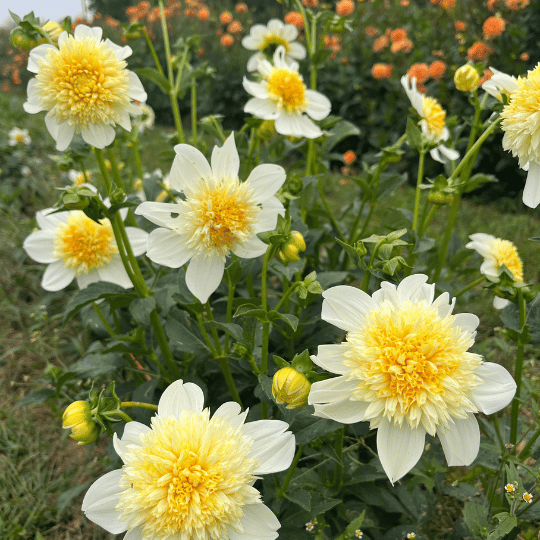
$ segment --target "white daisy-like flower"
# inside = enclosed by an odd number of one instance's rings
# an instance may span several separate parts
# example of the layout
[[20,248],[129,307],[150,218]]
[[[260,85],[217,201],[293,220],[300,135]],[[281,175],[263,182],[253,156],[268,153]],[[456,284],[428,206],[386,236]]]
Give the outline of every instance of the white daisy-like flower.
[[408,75],[404,75],[400,80],[413,107],[421,118],[419,124],[424,135],[433,143],[440,143],[438,146],[430,150],[430,154],[433,159],[442,163],[445,161],[441,154],[449,160],[455,160],[459,158],[459,154],[456,150],[449,148],[441,143],[449,139],[449,131],[445,124],[446,113],[436,99],[425,96],[417,90],[416,81],[415,76],[410,81]]
[[[72,184],[78,187],[88,182],[85,175],[82,171],[78,171],[71,168],[68,172],[68,177]],[[89,181],[91,178],[91,171],[86,171]]]
[[186,276],[186,285],[195,297],[204,303],[217,288],[222,280],[227,255],[231,252],[242,258],[255,258],[265,253],[267,246],[257,237],[257,233],[274,230],[278,214],[284,215],[284,207],[274,195],[285,181],[286,174],[282,166],[267,164],[256,166],[244,182],[239,181],[239,157],[232,133],[221,148],[214,146],[210,165],[202,153],[190,145],[182,144],[175,146],[176,155],[170,173],[170,185],[176,190],[185,194],[185,200],[178,199],[175,203],[143,202],[134,212],[160,226],[149,235],[147,256],[156,263],[176,269],[189,261]]
[[[516,248],[511,241],[497,238],[492,235],[483,233],[476,233],[469,236],[471,240],[465,247],[476,250],[485,259],[480,268],[480,272],[487,276],[497,278],[501,268],[504,265],[512,274],[514,281],[519,282],[523,282],[523,265]],[[495,295],[493,304],[496,309],[502,309],[510,302]]]
[[293,24],[284,24],[281,20],[275,19],[271,19],[267,25],[257,24],[251,27],[250,34],[242,39],[242,44],[246,49],[258,51],[248,59],[247,71],[253,71],[257,70],[258,63],[268,57],[272,58],[273,54],[278,46],[283,46],[285,53],[285,58],[288,62],[292,59],[302,60],[306,55],[306,50],[304,46],[295,41],[298,36],[298,29]]
[[[52,208],[37,212],[36,219],[40,229],[30,234],[24,242],[23,246],[28,255],[37,262],[48,264],[41,283],[44,290],[57,291],[67,287],[76,277],[79,288],[84,288],[91,283],[101,281],[111,282],[129,289],[132,284],[121,260],[111,225],[108,219],[104,219],[97,223],[88,217],[81,210],[53,213],[55,209]],[[126,227],[126,231],[135,255],[145,254],[148,235],[145,231],[134,227]]]
[[137,124],[139,133],[141,133],[147,129],[153,129],[155,122],[155,113],[153,109],[149,105],[145,103],[140,104],[141,115],[137,119]]
[[270,509],[262,503],[260,493],[253,485],[259,475],[282,471],[289,467],[294,456],[295,440],[286,423],[278,420],[261,420],[245,424],[246,414],[235,401],[220,405],[211,418],[208,408],[204,409],[204,394],[197,385],[177,380],[166,389],[159,401],[157,414],[152,418],[150,427],[135,421],[126,424],[122,438],[114,435],[114,448],[123,461],[123,468],[105,474],[90,487],[83,500],[82,509],[88,518],[114,535],[128,530],[124,540],[272,540],[278,537],[279,521]]
[[407,277],[397,286],[386,282],[371,296],[351,286],[334,286],[323,293],[322,318],[347,332],[346,341],[339,344],[321,345],[312,360],[324,369],[340,376],[312,384],[308,400],[315,408],[315,415],[347,424],[369,420],[371,428],[377,428],[377,447],[382,466],[392,483],[403,477],[419,461],[425,446],[425,434],[438,435],[449,465],[470,465],[479,451],[480,434],[475,412],[490,414],[506,406],[514,396],[516,385],[510,374],[500,365],[483,361],[479,355],[467,351],[473,344],[479,319],[474,315],[467,313],[452,315],[454,300],[450,303],[448,292],[434,300],[435,286],[426,284],[427,276],[418,274]]
[[514,91],[518,89],[518,79],[515,77],[502,72],[492,67],[488,67],[493,73],[492,77],[482,84],[482,89],[486,91],[490,95],[496,98],[497,100],[502,101],[502,95],[505,94],[508,96]]
[[500,114],[503,119],[501,127],[504,132],[502,144],[504,149],[512,152],[513,156],[518,158],[520,167],[528,171],[523,197],[524,204],[535,209],[540,203],[540,63],[534,69],[529,71],[527,76],[517,79],[517,89],[513,90],[509,97],[509,102]]
[[302,76],[298,73],[298,63],[286,59],[286,54],[284,46],[279,46],[274,53],[273,64],[267,60],[263,60],[258,63],[257,69],[263,79],[259,82],[251,81],[244,77],[243,86],[248,93],[254,96],[246,103],[244,111],[262,119],[275,121],[275,130],[280,134],[313,139],[323,135],[320,129],[312,120],[322,120],[330,113],[331,104],[327,97],[317,91],[306,88]]
[[45,121],[48,131],[57,143],[57,150],[65,150],[69,145],[75,133],[80,133],[88,144],[101,149],[111,144],[114,139],[116,123],[129,131],[131,127],[130,114],[137,115],[142,112],[132,101],[145,102],[147,95],[137,75],[127,69],[125,59],[133,52],[129,46],[121,47],[108,40],[102,41],[102,28],[77,25],[73,36],[64,31],[58,39],[58,48],[49,44],[40,45],[30,52],[28,70],[37,74],[28,83],[28,100],[23,107],[29,114],[47,110]]
[[28,145],[31,143],[31,139],[29,135],[28,129],[21,129],[17,127],[13,127],[8,133],[9,139],[8,144],[11,146],[22,145],[20,144]]

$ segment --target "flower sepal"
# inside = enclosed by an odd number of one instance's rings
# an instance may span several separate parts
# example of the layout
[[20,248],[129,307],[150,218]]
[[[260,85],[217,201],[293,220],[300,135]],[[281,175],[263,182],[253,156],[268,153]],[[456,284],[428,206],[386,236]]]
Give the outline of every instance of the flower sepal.
[[498,296],[506,299],[513,303],[518,303],[518,290],[520,290],[524,300],[528,303],[532,301],[537,296],[537,292],[525,283],[521,281],[515,281],[513,274],[504,264],[502,264],[497,277],[489,275],[487,275],[483,287],[487,289],[491,289]]
[[125,418],[125,414],[121,410],[121,401],[118,397],[115,391],[115,381],[110,383],[109,391],[112,397],[106,397],[104,388],[99,394],[92,388],[89,394],[89,399],[91,410],[91,419],[100,426],[102,430],[112,438],[114,431],[111,425]]

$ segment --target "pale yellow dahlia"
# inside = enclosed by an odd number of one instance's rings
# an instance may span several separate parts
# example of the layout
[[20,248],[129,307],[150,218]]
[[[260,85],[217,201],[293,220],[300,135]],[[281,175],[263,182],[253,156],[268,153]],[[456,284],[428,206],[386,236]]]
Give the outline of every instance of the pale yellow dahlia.
[[344,423],[370,421],[370,428],[377,428],[377,447],[381,463],[391,482],[399,480],[418,462],[424,449],[426,433],[439,437],[449,465],[470,465],[479,451],[480,435],[474,412],[490,414],[508,405],[515,392],[515,382],[508,372],[498,364],[483,362],[480,356],[468,351],[474,342],[478,318],[470,313],[452,315],[453,305],[447,292],[434,300],[435,285],[427,285],[426,275],[413,275],[406,278],[397,286],[386,282],[371,296],[358,289],[348,286],[333,287],[323,293],[322,318],[347,332],[346,341],[339,344],[321,345],[312,360],[322,368],[340,376],[313,383],[308,400],[315,408],[315,415]]
[[114,436],[114,447],[124,463],[122,468],[105,474],[90,487],[83,500],[82,508],[88,518],[113,534],[128,531],[123,540],[272,540],[277,538],[280,524],[273,512],[262,503],[259,491],[253,486],[259,475],[281,471],[289,467],[294,456],[295,440],[286,423],[278,420],[261,420],[245,424],[247,411],[242,412],[238,403],[229,402],[220,406],[210,418],[209,408],[204,409],[204,394],[197,385],[179,380],[170,385],[160,398],[157,415],[152,418],[150,427],[138,422],[127,422],[122,438]]
[[30,113],[47,112],[45,119],[47,128],[57,144],[57,150],[65,150],[69,145],[75,133],[80,133],[87,143],[98,148],[104,148],[114,141],[116,123],[129,131],[131,127],[130,114],[137,115],[142,111],[133,101],[145,102],[147,96],[137,75],[127,69],[125,59],[133,53],[129,46],[119,47],[109,40],[101,41],[102,29],[78,24],[73,35],[63,32],[58,39],[58,48],[49,44],[40,45],[32,50],[29,57],[28,70],[37,74],[28,83],[28,99],[23,108]]

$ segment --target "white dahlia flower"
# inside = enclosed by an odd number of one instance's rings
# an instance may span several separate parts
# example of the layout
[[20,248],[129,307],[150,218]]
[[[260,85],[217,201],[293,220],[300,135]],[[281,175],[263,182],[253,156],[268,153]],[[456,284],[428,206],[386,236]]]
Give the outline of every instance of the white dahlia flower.
[[169,178],[171,187],[185,195],[185,200],[177,199],[176,203],[144,202],[134,212],[160,226],[149,235],[147,256],[156,263],[176,269],[190,261],[186,274],[186,286],[203,304],[216,289],[222,280],[227,255],[231,252],[242,258],[255,258],[265,253],[267,246],[257,237],[257,233],[274,230],[278,214],[284,215],[284,207],[274,195],[285,181],[286,174],[282,166],[267,164],[256,166],[245,181],[241,182],[238,176],[240,164],[233,133],[220,148],[214,146],[210,165],[202,153],[190,145],[182,144],[175,146],[176,155]]
[[492,67],[488,67],[493,73],[492,77],[482,84],[482,89],[486,91],[490,95],[501,101],[503,93],[510,97],[512,92],[518,88],[518,79],[515,77],[502,72]]
[[23,107],[29,114],[47,110],[45,121],[48,131],[57,143],[57,150],[65,150],[69,145],[75,133],[80,133],[88,144],[101,149],[111,144],[114,139],[116,123],[128,131],[131,127],[130,114],[137,115],[142,111],[133,101],[145,102],[147,95],[137,75],[127,69],[125,59],[133,53],[129,46],[119,47],[109,40],[101,41],[102,29],[78,24],[73,35],[63,32],[58,39],[58,48],[49,44],[40,45],[30,52],[28,70],[36,74],[28,83],[28,100]]
[[295,41],[298,36],[298,31],[295,25],[289,24],[285,24],[281,21],[277,19],[271,19],[267,25],[257,24],[251,27],[250,34],[242,39],[242,45],[249,50],[258,51],[248,59],[247,71],[255,71],[260,61],[272,56],[278,46],[283,46],[285,53],[285,59],[288,61],[292,59],[302,60],[306,55],[306,50],[304,46]]
[[9,139],[8,144],[11,146],[22,145],[20,144],[28,145],[31,143],[31,139],[29,135],[28,129],[21,129],[17,127],[13,127],[8,133]]
[[426,433],[439,436],[449,466],[470,465],[479,451],[480,434],[475,412],[490,414],[506,406],[514,396],[516,384],[506,369],[495,363],[483,362],[481,356],[467,351],[474,343],[478,318],[468,313],[452,315],[454,300],[450,304],[447,292],[434,300],[435,286],[426,284],[427,276],[418,274],[407,277],[397,286],[386,282],[371,296],[351,286],[334,286],[323,293],[322,319],[348,332],[344,343],[319,346],[317,356],[311,357],[318,366],[339,376],[312,384],[308,400],[315,408],[315,415],[348,424],[368,420],[371,428],[377,428],[377,447],[382,466],[392,483],[398,480],[414,467],[424,451]]
[[271,510],[262,503],[259,491],[253,486],[259,475],[283,471],[291,465],[295,449],[295,440],[286,423],[278,420],[261,420],[245,424],[246,414],[235,401],[220,405],[211,418],[208,408],[204,409],[204,394],[197,385],[179,380],[170,385],[160,397],[157,414],[152,418],[150,427],[135,421],[127,423],[122,437],[114,436],[114,448],[123,461],[123,468],[106,473],[90,487],[83,500],[82,509],[88,518],[114,535],[127,530],[124,540],[272,540],[278,537],[279,521]]
[[[37,262],[48,264],[42,280],[42,287],[49,291],[57,291],[67,287],[76,277],[79,288],[84,288],[91,283],[101,281],[111,282],[126,288],[132,287],[132,283],[122,263],[109,219],[104,219],[97,223],[88,217],[81,210],[54,213],[55,208],[50,208],[36,213],[36,219],[40,229],[30,234],[24,242],[23,246],[28,255]],[[134,227],[126,227],[126,231],[135,255],[145,254],[148,235],[145,231]]]
[[275,130],[280,134],[313,139],[323,135],[320,129],[312,120],[322,120],[330,113],[331,104],[327,97],[317,91],[306,88],[302,76],[298,73],[298,63],[286,60],[286,54],[284,46],[279,46],[274,53],[273,64],[266,60],[258,62],[257,69],[263,79],[259,82],[251,81],[244,77],[243,86],[248,93],[254,96],[245,104],[244,111],[262,119],[275,121]]
[[413,107],[421,118],[419,124],[424,135],[433,143],[440,143],[438,146],[430,150],[430,154],[434,160],[444,163],[444,159],[441,154],[449,160],[455,160],[459,158],[459,153],[455,150],[449,148],[442,143],[449,138],[449,131],[445,124],[446,113],[436,99],[425,96],[417,90],[415,76],[410,81],[408,75],[404,75],[400,80]]

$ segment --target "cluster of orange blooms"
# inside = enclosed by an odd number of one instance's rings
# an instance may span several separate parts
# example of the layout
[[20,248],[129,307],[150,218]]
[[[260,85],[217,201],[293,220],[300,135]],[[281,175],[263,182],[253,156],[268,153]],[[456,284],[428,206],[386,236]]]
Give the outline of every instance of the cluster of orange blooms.
[[[27,62],[28,57],[28,53],[22,52],[16,52],[12,49],[9,49],[6,54],[11,57],[11,63],[4,65],[1,73],[2,77],[10,80],[12,84],[17,86],[22,84],[20,68],[22,66]],[[2,92],[9,92],[10,88],[10,81],[4,80],[2,88]]]
[[318,7],[318,0],[302,0],[302,4],[306,7],[310,8],[314,8]]
[[441,60],[434,60],[431,64],[421,63],[416,63],[411,66],[408,71],[409,80],[415,77],[418,91],[424,93],[426,88],[425,84],[430,78],[437,80],[443,77],[447,68],[446,63]]
[[377,63],[372,66],[371,73],[372,76],[377,79],[388,79],[391,77],[393,69],[393,64]]
[[333,51],[329,58],[335,58],[337,53],[341,50],[341,41],[339,36],[333,35],[325,35],[323,41],[324,47]]
[[446,10],[448,10],[454,7],[455,5],[455,0],[431,0],[432,5],[437,5],[441,7]]
[[474,42],[472,46],[467,49],[467,56],[470,61],[487,61],[490,55],[493,51],[493,49],[483,42],[479,41],[480,42]]
[[[400,52],[409,53],[413,47],[413,43],[408,36],[406,30],[399,28],[394,30],[386,29],[385,34],[380,36],[374,40],[373,47],[373,52],[379,52],[381,51],[390,45],[390,49],[393,54]],[[371,34],[374,34],[373,27],[368,27]],[[366,27],[366,34],[368,29]]]
[[354,11],[355,7],[355,3],[351,0],[340,0],[336,5],[336,12],[339,16],[344,17],[349,17]]
[[[530,4],[530,0],[505,0],[505,4],[507,8],[513,11],[523,9]],[[487,6],[489,10],[494,11],[495,5],[499,0],[487,0]]]
[[499,36],[504,32],[506,25],[506,21],[501,17],[496,15],[488,18],[483,24],[482,28],[484,36],[484,39],[492,39]]
[[287,24],[292,24],[297,27],[298,31],[299,30],[303,29],[304,25],[303,18],[301,14],[301,13],[294,11],[287,13],[284,18],[284,22]]

